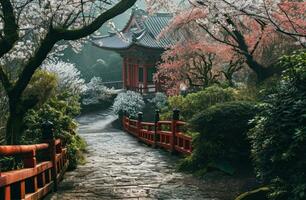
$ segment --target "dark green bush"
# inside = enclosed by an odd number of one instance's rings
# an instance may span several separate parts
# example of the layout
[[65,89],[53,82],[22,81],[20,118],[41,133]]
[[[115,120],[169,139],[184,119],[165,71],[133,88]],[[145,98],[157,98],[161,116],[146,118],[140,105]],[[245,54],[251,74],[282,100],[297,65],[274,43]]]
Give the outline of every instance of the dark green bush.
[[208,108],[192,118],[190,122],[191,129],[200,133],[194,140],[193,144],[194,146],[194,151],[191,157],[187,158],[181,165],[181,169],[186,169],[194,171],[201,170],[204,172],[210,169],[218,169],[231,174],[233,173],[237,164],[241,165],[245,162],[249,160],[249,154],[250,146],[247,140],[246,133],[250,127],[248,121],[254,117],[256,110],[254,103],[242,101],[236,101],[234,102],[228,102],[221,104],[217,104]]
[[53,122],[55,131],[54,133],[56,138],[60,138],[65,143],[63,144],[67,146],[69,158],[69,168],[72,169],[76,168],[78,162],[83,160],[82,151],[85,151],[85,141],[78,136],[75,131],[76,131],[77,125],[74,117],[79,113],[80,105],[78,101],[78,97],[74,96],[69,93],[64,93],[52,98],[38,109],[30,110],[27,114],[25,118],[25,123],[26,127],[22,139],[22,143],[25,144],[39,143],[41,140],[41,126],[43,122],[48,121]]
[[248,133],[252,143],[252,153],[255,164],[256,171],[259,178],[271,185],[270,198],[280,200],[302,200],[306,199],[306,52],[298,53],[291,56],[286,56],[281,59],[280,64],[287,69],[283,74],[281,81],[279,83],[275,93],[269,95],[265,103],[261,105],[262,110],[254,119],[255,127]]

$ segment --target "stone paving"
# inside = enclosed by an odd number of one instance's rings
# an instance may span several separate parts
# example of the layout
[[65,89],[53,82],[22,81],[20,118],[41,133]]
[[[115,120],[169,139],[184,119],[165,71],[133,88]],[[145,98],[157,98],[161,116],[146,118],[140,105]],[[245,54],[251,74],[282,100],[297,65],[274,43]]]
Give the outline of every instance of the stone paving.
[[106,113],[87,115],[79,118],[80,127],[79,131],[82,137],[87,141],[88,145],[87,163],[78,167],[76,170],[66,173],[64,179],[59,186],[58,192],[48,196],[47,199],[52,200],[75,200],[80,199],[84,200],[109,199],[159,199],[224,200],[231,199],[237,188],[241,187],[240,183],[234,180],[219,181],[210,179],[208,180],[198,179],[186,174],[180,173],[175,170],[175,164],[179,159],[162,150],[154,149],[138,142],[135,138],[119,130],[110,127],[111,122],[115,120],[115,117]]

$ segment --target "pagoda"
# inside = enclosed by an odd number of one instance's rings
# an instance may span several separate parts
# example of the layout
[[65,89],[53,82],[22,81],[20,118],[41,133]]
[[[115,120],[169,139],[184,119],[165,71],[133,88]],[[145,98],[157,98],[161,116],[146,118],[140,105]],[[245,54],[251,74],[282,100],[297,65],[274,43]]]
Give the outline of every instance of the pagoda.
[[109,32],[109,34],[105,36],[94,36],[92,40],[93,44],[94,45],[100,48],[114,51],[120,54],[123,59],[122,70],[123,89],[135,91],[144,94],[158,92],[158,85],[156,85],[153,80],[153,76],[156,71],[156,65],[161,59],[161,55],[165,50],[167,48],[175,43],[175,39],[168,37],[164,37],[160,39],[158,37],[163,29],[167,26],[172,18],[172,15],[168,13],[157,13],[149,16],[145,11],[141,9],[133,8],[129,19],[126,25],[120,32],[116,33]]

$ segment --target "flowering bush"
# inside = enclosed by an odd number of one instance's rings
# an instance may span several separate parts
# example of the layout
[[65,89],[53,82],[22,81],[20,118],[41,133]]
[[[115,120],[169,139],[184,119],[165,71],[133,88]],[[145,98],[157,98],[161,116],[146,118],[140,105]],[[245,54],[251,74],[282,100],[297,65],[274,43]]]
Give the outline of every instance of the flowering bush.
[[46,71],[54,73],[57,76],[58,80],[58,89],[61,91],[66,91],[68,90],[74,94],[79,95],[85,90],[85,80],[81,78],[81,74],[74,64],[61,61],[57,61],[59,62],[48,62],[47,64],[43,65],[42,69],[46,70]]
[[119,113],[124,111],[128,113],[130,117],[137,117],[137,113],[141,111],[144,108],[145,104],[142,96],[138,93],[131,91],[126,91],[128,92],[118,94],[118,95],[115,99],[113,106],[113,109],[116,114],[120,114]]
[[111,99],[115,94],[116,94],[114,89],[107,88],[107,87],[103,85],[102,79],[98,77],[93,77],[90,82],[86,84],[86,88],[82,97],[82,103],[83,105],[98,104],[103,101]]

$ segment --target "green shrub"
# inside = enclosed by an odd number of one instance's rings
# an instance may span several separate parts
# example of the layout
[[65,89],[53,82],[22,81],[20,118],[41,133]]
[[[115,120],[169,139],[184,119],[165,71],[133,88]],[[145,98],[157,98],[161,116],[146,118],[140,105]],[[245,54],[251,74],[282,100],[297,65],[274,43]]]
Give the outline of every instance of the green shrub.
[[221,104],[217,104],[206,109],[192,118],[190,124],[192,130],[199,132],[199,136],[195,137],[193,142],[194,150],[192,156],[186,159],[181,165],[181,169],[183,169],[195,171],[200,170],[204,172],[211,169],[219,169],[227,173],[232,174],[234,171],[237,164],[242,165],[249,160],[249,154],[250,146],[247,140],[246,134],[249,128],[249,120],[253,118],[256,111],[254,103],[242,101],[237,101],[235,102],[228,102]]
[[185,97],[180,95],[171,97],[168,98],[168,108],[162,112],[162,118],[167,119],[171,118],[173,109],[178,108],[181,112],[181,118],[184,120],[188,120],[192,117],[197,113],[215,104],[225,102],[232,101],[239,98],[239,94],[238,91],[232,88],[223,88],[219,86],[215,85],[215,86],[208,87],[201,91],[194,93],[189,94]]
[[281,59],[280,65],[287,69],[283,74],[282,78],[274,94],[270,94],[266,101],[261,106],[261,112],[255,117],[254,121],[255,127],[248,133],[252,143],[252,154],[255,164],[256,171],[259,178],[271,185],[270,198],[280,200],[301,200],[306,199],[306,108],[306,52],[301,53],[297,53],[291,56],[286,56]]
[[26,128],[22,137],[22,144],[28,144],[39,143],[41,140],[41,126],[43,122],[47,121],[51,121],[54,125],[54,134],[56,138],[60,138],[65,143],[63,144],[67,146],[69,158],[69,169],[75,169],[78,162],[84,160],[82,155],[82,151],[85,151],[85,143],[76,133],[77,124],[74,118],[79,112],[80,106],[79,102],[77,97],[66,92],[62,94],[52,98],[38,109],[33,109],[28,112],[25,118],[25,124]]

